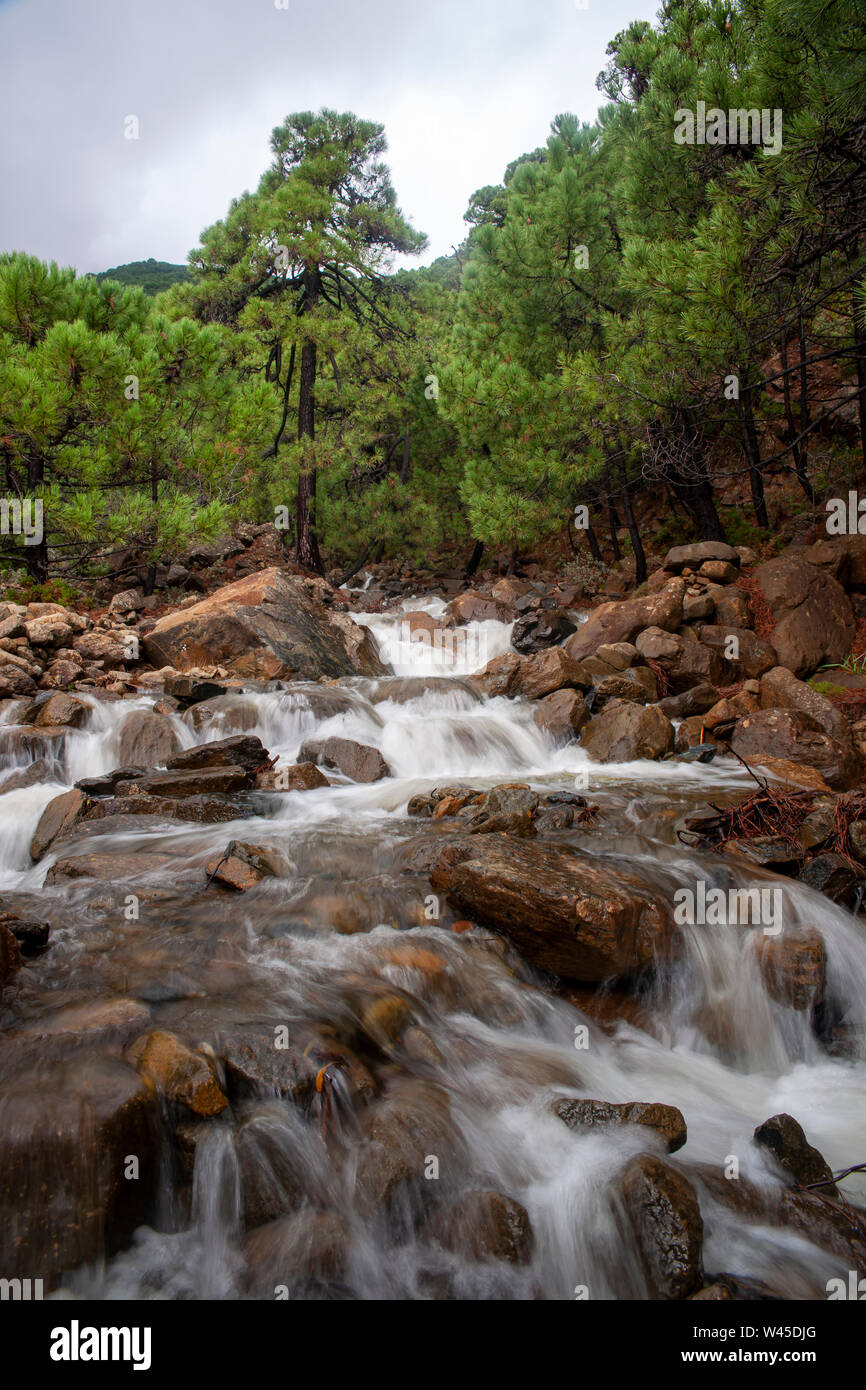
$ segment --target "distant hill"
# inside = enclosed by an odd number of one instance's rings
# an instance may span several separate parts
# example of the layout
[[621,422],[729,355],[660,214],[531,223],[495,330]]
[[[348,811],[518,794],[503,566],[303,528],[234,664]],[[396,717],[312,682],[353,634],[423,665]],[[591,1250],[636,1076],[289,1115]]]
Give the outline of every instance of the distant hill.
[[132,262],[97,273],[95,278],[100,281],[110,279],[125,285],[139,285],[150,295],[154,295],[169,288],[172,284],[188,281],[191,277],[189,269],[186,265],[167,263],[150,258],[143,261]]

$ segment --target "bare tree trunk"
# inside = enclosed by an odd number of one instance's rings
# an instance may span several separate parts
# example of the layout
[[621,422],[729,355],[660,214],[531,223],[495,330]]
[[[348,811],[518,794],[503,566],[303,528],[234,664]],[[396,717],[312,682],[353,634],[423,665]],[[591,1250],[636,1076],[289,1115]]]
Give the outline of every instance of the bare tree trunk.
[[748,464],[751,495],[757,524],[766,530],[769,526],[764,490],[760,448],[754,416],[751,385],[745,385],[742,390],[739,413],[744,450]]
[[624,460],[620,460],[619,468],[622,487],[623,509],[634,552],[636,567],[635,581],[638,586],[647,579],[647,568],[646,557],[639,530],[637,526],[632,507],[626,465]]
[[[298,564],[304,568],[322,574],[323,568],[318,546],[315,517],[317,476],[311,447],[308,457],[302,458],[297,497],[297,538],[296,551]],[[317,352],[315,340],[308,338],[302,345],[298,415],[298,441],[309,441],[310,447],[315,439],[315,390],[317,366]],[[315,308],[319,296],[320,274],[317,266],[308,266],[306,270],[306,282],[303,313],[308,313]]]

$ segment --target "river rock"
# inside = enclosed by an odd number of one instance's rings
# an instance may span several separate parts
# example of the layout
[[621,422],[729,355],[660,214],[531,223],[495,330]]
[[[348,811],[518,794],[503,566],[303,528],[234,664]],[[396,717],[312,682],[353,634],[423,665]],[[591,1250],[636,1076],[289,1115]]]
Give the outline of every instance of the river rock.
[[862,875],[857,873],[848,860],[836,853],[827,852],[815,855],[805,864],[799,875],[800,881],[834,901],[849,907],[853,907],[859,886],[862,882]]
[[329,780],[316,766],[314,762],[303,762],[298,764],[272,770],[265,775],[265,780],[259,777],[259,786],[282,791],[307,791],[329,786]]
[[582,665],[569,656],[562,648],[556,647],[524,658],[519,669],[516,686],[517,693],[528,700],[536,700],[562,689],[574,689],[585,690],[589,688],[591,680]]
[[750,764],[757,762],[762,755],[792,763],[803,764],[818,771],[832,787],[844,789],[858,785],[862,770],[860,759],[850,744],[842,744],[823,731],[811,716],[799,710],[774,709],[762,710],[739,721],[735,727],[730,741],[732,750]]
[[836,1195],[832,1171],[821,1153],[809,1143],[801,1126],[792,1116],[782,1113],[769,1119],[755,1129],[754,1137],[759,1146],[767,1150],[795,1183],[805,1186],[817,1182],[829,1184],[820,1190],[827,1196]]
[[81,728],[90,714],[90,708],[85,702],[65,692],[56,692],[27,709],[22,716],[21,723],[32,723],[37,727],[64,728]]
[[602,644],[631,641],[647,627],[660,627],[667,631],[676,631],[682,622],[682,607],[686,584],[680,579],[671,580],[660,592],[628,600],[602,604],[565,644],[566,652],[578,661],[593,654]]
[[772,640],[780,665],[801,677],[810,675],[821,665],[841,662],[850,652],[854,636],[854,618],[850,601],[841,586],[828,574],[788,553],[762,565],[755,571],[755,579],[768,604],[776,624]]
[[11,663],[0,665],[0,700],[17,698],[33,694],[37,688],[34,680],[28,673]]
[[564,744],[573,740],[591,717],[583,697],[577,690],[569,690],[563,689],[555,692],[541,699],[537,704],[533,712],[534,723],[541,729],[557,744]]
[[205,1118],[219,1114],[224,1110],[228,1102],[220,1087],[210,1063],[204,1055],[194,1052],[171,1033],[156,1030],[136,1040],[129,1049],[128,1054],[141,1076],[149,1080],[166,1099],[184,1106],[196,1115]]
[[287,863],[279,853],[269,848],[232,840],[222,856],[207,863],[204,869],[209,882],[216,882],[222,886],[237,891],[246,891],[257,886],[264,878],[285,876]]
[[672,1106],[656,1103],[634,1102],[618,1104],[582,1098],[557,1101],[553,1106],[554,1113],[571,1129],[628,1125],[639,1125],[653,1130],[660,1135],[666,1146],[667,1152],[672,1153],[683,1147],[687,1140],[687,1129],[685,1120],[680,1110]]
[[704,1280],[702,1256],[703,1225],[697,1197],[691,1184],[684,1175],[654,1155],[638,1155],[626,1167],[619,1184],[624,1206],[633,1227],[652,1298],[663,1300],[686,1299],[701,1288]]
[[665,697],[659,701],[659,707],[664,715],[671,720],[682,720],[703,714],[714,706],[719,698],[719,690],[707,682],[675,695]]
[[169,665],[182,674],[196,668],[222,667],[235,677],[316,679],[320,676],[387,675],[369,631],[355,624],[348,615],[331,612],[321,600],[329,593],[327,586],[270,569],[257,572],[217,590],[197,604],[162,618],[144,639],[145,653],[156,668]]
[[515,1265],[527,1265],[531,1261],[534,1242],[529,1216],[524,1207],[514,1199],[494,1190],[465,1191],[446,1211],[434,1214],[421,1232],[421,1238],[472,1261],[500,1260]]
[[563,610],[543,611],[524,614],[515,621],[511,638],[511,647],[519,653],[526,655],[534,654],[555,646],[573,634],[577,630],[577,626]]
[[239,734],[217,741],[202,744],[175,754],[168,759],[165,767],[170,771],[180,771],[240,767],[252,775],[269,762],[268,753],[258,737],[247,734]]
[[647,704],[658,699],[658,685],[656,677],[649,667],[642,666],[597,679],[592,698],[593,711],[599,711],[616,699],[637,704]]
[[251,1231],[243,1238],[240,1248],[245,1267],[245,1283],[248,1290],[260,1297],[273,1299],[281,1289],[294,1290],[299,1284],[304,1292],[311,1287],[319,1293],[333,1286],[340,1287],[346,1275],[352,1234],[345,1220],[338,1212],[309,1207]]
[[714,541],[707,541],[674,547],[668,552],[664,562],[664,570],[676,574],[687,568],[697,572],[708,562],[721,562],[730,566],[735,572],[739,571],[741,560],[739,553],[727,543]]
[[[738,680],[759,678],[777,665],[777,655],[774,648],[747,628],[705,624],[699,628],[699,638],[704,645],[717,649],[732,669],[732,675]],[[732,648],[738,652],[738,656],[728,656]],[[730,639],[735,641],[735,647]]]
[[4,988],[21,968],[22,963],[19,943],[9,926],[4,923],[0,923],[0,989]]
[[502,836],[478,836],[466,841],[455,841],[441,852],[430,878],[435,891],[443,893],[460,916],[488,926],[508,937],[532,965],[547,972],[590,982],[635,975],[673,952],[673,930],[668,909],[635,878],[569,847],[529,843]]
[[309,1099],[314,1087],[316,1067],[290,1037],[284,1038],[282,1026],[270,1027],[264,1024],[251,1024],[218,1036],[215,1049],[224,1066],[229,1096],[233,1102],[254,1097],[280,1097],[288,1099],[299,1105]]
[[256,784],[255,774],[241,766],[216,766],[197,769],[169,770],[150,773],[134,781],[117,783],[117,797],[144,795],[160,798],[178,799],[216,795],[235,794],[253,789]]
[[594,760],[607,763],[632,761],[643,758],[656,760],[673,751],[675,740],[673,726],[657,706],[643,706],[630,703],[624,703],[608,707],[581,730],[580,744]]
[[760,688],[760,701],[763,708],[777,708],[798,710],[810,716],[820,728],[838,742],[852,744],[851,729],[846,717],[822,694],[811,685],[798,679],[793,672],[781,666],[776,666],[763,675]]
[[425,1179],[428,1156],[435,1155],[444,1170],[454,1158],[458,1148],[458,1138],[452,1119],[447,1092],[435,1083],[402,1078],[393,1082],[386,1095],[366,1108],[361,1117],[363,1135],[357,1158],[354,1189],[361,1214],[369,1218],[379,1213],[390,1213],[397,1219],[418,1225],[425,1214],[425,1203],[436,1196],[436,1184]]
[[[154,1091],[126,1064],[86,1050],[67,1060],[18,1073],[0,1098],[0,1263],[5,1277],[41,1277],[48,1292],[62,1273],[122,1248],[136,1227],[152,1221],[159,1169],[157,1158],[158,1104]],[[125,1175],[129,1155],[139,1158],[139,1180],[129,1181]]]
[[32,859],[37,862],[46,854],[56,840],[62,835],[67,834],[83,815],[88,806],[88,797],[80,790],[76,788],[61,794],[50,801],[42,814],[32,837],[30,845],[30,854]]
[[804,927],[785,931],[777,937],[764,936],[758,937],[759,962],[767,992],[778,1002],[799,1012],[813,1011],[824,998],[826,983],[826,952],[822,935],[816,928]]
[[493,597],[481,594],[470,590],[453,599],[445,608],[444,621],[448,626],[463,625],[472,622],[495,620],[506,623],[511,622],[516,618],[516,612],[512,605],[501,601]]
[[336,768],[353,781],[361,783],[371,783],[391,775],[391,770],[379,750],[347,739],[332,737],[322,740],[309,740],[304,743],[298,753],[299,762],[321,763],[328,767]]
[[126,764],[149,768],[164,766],[167,760],[181,748],[181,740],[171,720],[166,716],[143,710],[130,712],[122,726],[119,738],[118,760],[120,764]]

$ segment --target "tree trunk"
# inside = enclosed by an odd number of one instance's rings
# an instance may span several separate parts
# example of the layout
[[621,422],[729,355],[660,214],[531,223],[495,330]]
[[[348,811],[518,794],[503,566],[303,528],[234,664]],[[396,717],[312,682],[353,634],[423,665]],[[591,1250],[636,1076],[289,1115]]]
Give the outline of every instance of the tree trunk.
[[479,567],[485,548],[485,543],[480,541],[476,541],[465,571],[465,578],[469,579],[473,577]]
[[680,443],[679,449],[674,451],[675,458],[681,455],[685,462],[683,468],[672,462],[667,465],[667,478],[673,491],[695,525],[699,540],[714,540],[725,542],[727,538],[716,508],[715,499],[697,432],[688,410],[682,407],[675,412],[675,431]]
[[757,524],[764,529],[768,529],[769,523],[765,499],[759,441],[754,416],[751,385],[745,385],[742,390],[739,413],[744,450],[748,464],[751,495]]
[[[28,575],[37,583],[44,583],[48,577],[48,550],[44,516],[43,519],[43,533],[39,544],[24,546],[24,557]],[[44,461],[38,457],[30,457],[27,464],[28,480],[28,492],[35,505],[35,492],[44,481]]]
[[861,448],[864,464],[866,464],[866,325],[858,312],[856,302],[852,306],[854,329],[855,360],[858,390],[859,424],[860,428]]
[[[323,568],[318,546],[316,527],[316,491],[317,479],[311,447],[306,458],[302,455],[297,498],[297,562],[301,567],[322,574]],[[310,447],[315,439],[315,390],[317,367],[317,352],[315,340],[308,338],[302,345],[298,413],[298,442],[309,441]],[[306,283],[302,314],[310,313],[315,307],[319,297],[320,273],[317,266],[307,266],[306,271]]]
[[789,376],[788,341],[787,330],[783,329],[781,337],[780,351],[783,373],[784,406],[787,429],[787,439],[790,441],[795,472],[802,489],[814,505],[815,495],[805,468],[805,441],[797,441],[798,430],[794,419]]
[[641,584],[647,579],[647,568],[646,557],[639,530],[637,526],[633,511],[625,462],[621,459],[619,468],[622,486],[623,509],[634,552],[636,567],[635,581],[637,586]]

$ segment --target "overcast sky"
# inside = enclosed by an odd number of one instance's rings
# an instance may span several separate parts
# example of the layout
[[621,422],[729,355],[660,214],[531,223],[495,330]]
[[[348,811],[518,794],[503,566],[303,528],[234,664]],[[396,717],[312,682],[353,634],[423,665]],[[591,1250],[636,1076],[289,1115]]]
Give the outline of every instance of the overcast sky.
[[[447,252],[465,236],[464,211],[475,188],[500,181],[507,163],[544,142],[553,116],[566,110],[591,121],[603,98],[594,85],[609,40],[633,18],[654,18],[659,0],[566,0],[0,0],[0,45],[5,73],[0,95],[0,250],[23,250],[88,272],[147,257],[183,262],[205,226],[223,216],[232,197],[255,187],[269,160],[269,132],[290,112],[327,106],[385,123],[397,199],[411,222],[431,238],[419,265]],[[125,119],[133,114],[139,121],[139,139],[124,138]]]

